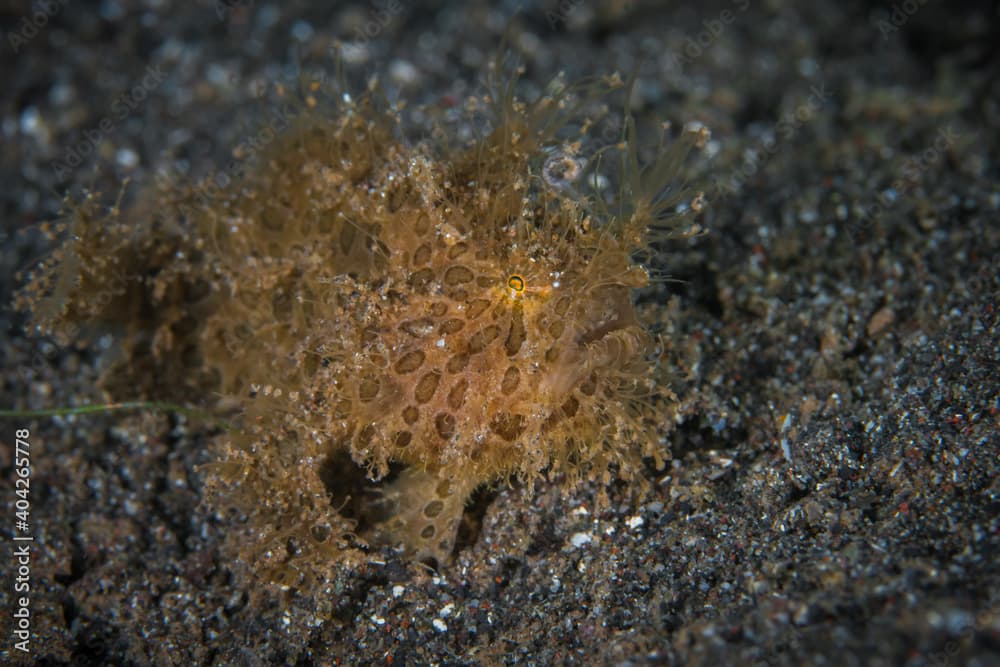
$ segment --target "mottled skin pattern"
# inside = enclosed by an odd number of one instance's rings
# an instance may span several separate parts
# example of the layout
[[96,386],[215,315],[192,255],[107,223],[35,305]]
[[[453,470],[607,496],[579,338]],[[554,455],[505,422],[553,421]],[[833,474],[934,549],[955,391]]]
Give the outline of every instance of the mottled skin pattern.
[[[218,509],[234,508],[249,519],[237,541],[242,558],[268,580],[293,586],[326,574],[334,563],[363,560],[363,543],[401,544],[411,557],[448,561],[467,497],[480,485],[515,476],[530,483],[544,470],[607,479],[609,465],[628,478],[644,458],[665,459],[654,432],[668,412],[651,413],[653,396],[668,397],[650,361],[654,343],[633,309],[632,293],[650,282],[647,272],[634,258],[649,242],[649,231],[680,230],[686,222],[677,205],[692,203],[691,194],[671,185],[686,149],[704,135],[687,131],[646,170],[639,170],[633,126],[623,142],[618,201],[613,205],[546,177],[545,158],[566,145],[557,134],[572,117],[575,101],[592,99],[599,86],[563,91],[529,105],[515,101],[508,86],[489,100],[492,131],[469,147],[449,150],[409,145],[398,138],[393,117],[366,98],[324,113],[306,113],[265,151],[243,177],[210,197],[181,185],[140,194],[132,208],[100,215],[89,202],[74,208],[73,239],[37,272],[24,297],[51,331],[80,320],[110,322],[123,335],[125,354],[107,384],[146,368],[160,381],[130,383],[128,391],[190,399],[193,391],[218,396],[241,409],[236,430],[222,437],[221,460],[205,469],[210,501]],[[375,481],[393,473],[352,517],[331,499],[347,499],[337,452],[344,452]],[[95,304],[91,297],[112,269],[141,277],[126,283],[112,303]]]

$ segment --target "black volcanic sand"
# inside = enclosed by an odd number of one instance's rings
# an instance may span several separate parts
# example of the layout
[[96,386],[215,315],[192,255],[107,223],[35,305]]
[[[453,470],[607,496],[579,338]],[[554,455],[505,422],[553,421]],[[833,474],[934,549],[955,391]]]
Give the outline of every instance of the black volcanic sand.
[[[512,23],[510,45],[525,65],[526,95],[563,69],[569,79],[641,67],[633,106],[639,117],[708,124],[714,135],[703,167],[711,184],[705,236],[661,248],[660,269],[673,277],[643,296],[643,307],[674,345],[686,379],[675,388],[685,407],[670,443],[675,459],[666,471],[648,471],[654,491],[636,506],[621,483],[610,485],[611,508],[595,512],[596,484],[567,495],[544,483],[533,494],[517,486],[480,493],[456,563],[436,574],[393,558],[342,575],[329,589],[301,594],[248,587],[221,548],[229,523],[198,506],[213,424],[169,413],[118,412],[67,418],[3,419],[0,453],[6,551],[14,551],[14,429],[32,430],[32,654],[38,664],[328,664],[457,665],[826,664],[987,665],[1000,663],[1000,536],[998,314],[1000,66],[997,11],[968,2],[847,3],[709,2],[687,9],[657,9],[658,3],[550,2],[513,14],[521,2],[359,3],[331,14],[308,2],[107,2],[52,4],[41,28],[24,27],[31,2],[2,4],[2,300],[9,304],[16,278],[49,248],[37,225],[56,216],[64,192],[91,188],[112,202],[125,175],[141,185],[162,169],[209,175],[269,111],[253,98],[263,85],[334,67],[327,50],[336,37],[353,41],[345,71],[357,83],[377,73],[392,97],[410,100],[404,119],[419,137],[421,103],[444,107],[474,91],[483,65]],[[64,349],[24,333],[24,316],[3,311],[2,406],[28,409],[102,402],[96,383],[112,331]],[[17,657],[7,625],[14,606],[15,559],[0,563],[4,662]]]

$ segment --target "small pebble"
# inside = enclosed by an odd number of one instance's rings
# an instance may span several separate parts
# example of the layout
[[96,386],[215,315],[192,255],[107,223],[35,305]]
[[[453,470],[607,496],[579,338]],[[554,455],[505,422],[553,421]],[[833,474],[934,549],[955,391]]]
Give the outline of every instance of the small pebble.
[[392,82],[401,87],[413,87],[419,84],[421,78],[419,70],[409,61],[400,59],[396,59],[389,65],[389,75]]

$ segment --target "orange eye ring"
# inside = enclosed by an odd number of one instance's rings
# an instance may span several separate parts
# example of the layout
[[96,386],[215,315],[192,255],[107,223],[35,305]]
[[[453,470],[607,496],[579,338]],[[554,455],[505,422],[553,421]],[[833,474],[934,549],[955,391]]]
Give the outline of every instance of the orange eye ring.
[[508,278],[507,285],[512,292],[518,295],[524,292],[526,286],[524,278],[517,274],[513,274]]

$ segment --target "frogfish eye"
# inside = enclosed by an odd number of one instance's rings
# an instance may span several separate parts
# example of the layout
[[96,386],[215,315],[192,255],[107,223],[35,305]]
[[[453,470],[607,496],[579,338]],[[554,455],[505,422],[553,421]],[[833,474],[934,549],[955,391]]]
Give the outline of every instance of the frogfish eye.
[[524,291],[526,286],[523,277],[517,274],[513,274],[508,278],[507,285],[511,292],[511,296],[520,296]]

